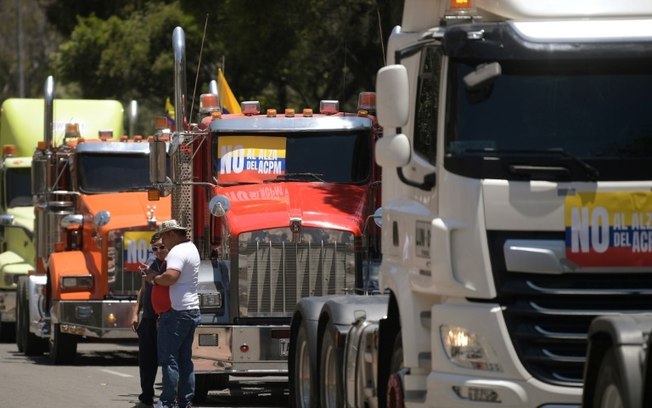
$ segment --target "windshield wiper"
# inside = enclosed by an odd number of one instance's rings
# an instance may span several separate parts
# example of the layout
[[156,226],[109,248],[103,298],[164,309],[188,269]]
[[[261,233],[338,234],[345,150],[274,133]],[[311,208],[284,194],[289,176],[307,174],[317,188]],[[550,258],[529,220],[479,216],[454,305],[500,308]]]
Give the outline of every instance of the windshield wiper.
[[303,181],[306,177],[314,179],[321,182],[326,182],[321,177],[324,175],[320,173],[301,172],[297,173],[287,173],[278,175],[275,179],[268,179],[264,182],[272,182],[293,181]]
[[[590,181],[598,181],[599,171],[595,168],[579,157],[570,153],[562,148],[538,149],[507,149],[485,148],[464,149],[465,152],[474,153],[481,153],[501,155],[545,154],[552,155],[558,155],[570,159],[582,168]],[[539,166],[517,165],[510,165],[510,170],[516,173],[524,173],[535,174],[547,173],[560,175],[565,172],[558,166]]]

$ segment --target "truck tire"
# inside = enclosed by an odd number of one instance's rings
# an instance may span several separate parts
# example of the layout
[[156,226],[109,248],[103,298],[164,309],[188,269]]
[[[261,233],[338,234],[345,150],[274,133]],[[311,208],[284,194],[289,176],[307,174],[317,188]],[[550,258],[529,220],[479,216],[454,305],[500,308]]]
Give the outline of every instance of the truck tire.
[[28,356],[35,356],[42,355],[47,349],[47,339],[40,338],[30,332],[29,300],[24,296],[17,296],[16,313],[16,339],[18,350]]
[[401,377],[398,372],[403,368],[403,357],[402,336],[400,330],[396,335],[393,345],[391,359],[390,358],[389,376],[387,388],[387,408],[400,408],[404,407],[404,395]]
[[206,402],[210,390],[221,390],[229,387],[229,376],[225,374],[195,374],[195,392],[193,398],[193,404],[202,404]]
[[297,331],[297,336],[291,342],[292,355],[290,359],[291,368],[290,369],[292,373],[289,384],[290,394],[290,406],[293,408],[318,408],[318,389],[317,376],[312,374],[314,372],[311,366],[310,349],[310,345],[308,339],[308,330],[304,322],[302,321]]
[[198,405],[205,403],[208,395],[209,387],[209,381],[208,375],[196,374],[195,377],[195,389],[193,399],[193,403]]
[[12,342],[15,338],[15,327],[16,327],[14,322],[0,322],[0,342],[4,343],[8,343]]
[[77,339],[75,336],[61,332],[60,324],[54,324],[49,342],[50,360],[52,364],[59,365],[68,365],[73,363],[75,359],[77,351]]
[[24,348],[23,333],[21,319],[22,315],[20,309],[21,298],[19,295],[19,291],[17,291],[16,304],[15,312],[16,314],[15,318],[16,322],[16,331],[15,340],[19,353],[24,353]]
[[338,352],[335,339],[335,333],[336,329],[329,323],[325,329],[321,345],[320,362],[320,394],[321,402],[320,407],[325,408],[339,408],[344,406],[344,391],[342,373],[340,369],[341,363],[338,358]]
[[606,352],[599,366],[593,397],[593,408],[624,408],[623,397],[623,381],[616,362],[615,352],[613,348],[609,348]]

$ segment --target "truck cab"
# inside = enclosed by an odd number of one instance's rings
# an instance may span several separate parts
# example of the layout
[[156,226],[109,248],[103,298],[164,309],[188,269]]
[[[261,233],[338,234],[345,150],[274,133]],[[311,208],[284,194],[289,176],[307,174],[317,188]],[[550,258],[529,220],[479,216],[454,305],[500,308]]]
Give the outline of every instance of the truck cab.
[[[3,101],[0,116],[0,146],[2,146],[2,157],[0,167],[0,235],[2,239],[2,253],[0,253],[0,337],[7,341],[13,341],[16,321],[16,290],[19,278],[26,275],[35,269],[35,258],[34,206],[32,201],[31,180],[32,157],[39,141],[43,139],[45,133],[43,119],[45,112],[45,100],[33,98],[10,98]],[[121,103],[114,101],[69,99],[53,101],[51,121],[54,133],[59,141],[64,136],[66,125],[76,123],[79,130],[88,135],[97,135],[100,130],[122,129],[123,114]],[[97,112],[107,112],[98,116]]]

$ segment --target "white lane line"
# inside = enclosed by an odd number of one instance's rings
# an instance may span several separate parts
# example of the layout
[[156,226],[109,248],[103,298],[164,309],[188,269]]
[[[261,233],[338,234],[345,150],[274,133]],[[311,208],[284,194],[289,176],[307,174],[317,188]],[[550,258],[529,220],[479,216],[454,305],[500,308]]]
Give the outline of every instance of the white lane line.
[[107,369],[101,369],[101,371],[111,374],[116,375],[122,377],[133,377],[133,375],[122,373],[115,371]]

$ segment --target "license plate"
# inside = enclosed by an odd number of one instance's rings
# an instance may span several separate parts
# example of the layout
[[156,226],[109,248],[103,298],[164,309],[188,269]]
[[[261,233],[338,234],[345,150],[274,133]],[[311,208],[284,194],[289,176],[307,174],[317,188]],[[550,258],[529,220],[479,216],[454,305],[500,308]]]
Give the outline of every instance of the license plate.
[[289,339],[285,338],[281,339],[280,340],[280,355],[283,357],[288,357],[289,355],[289,343],[290,343]]

